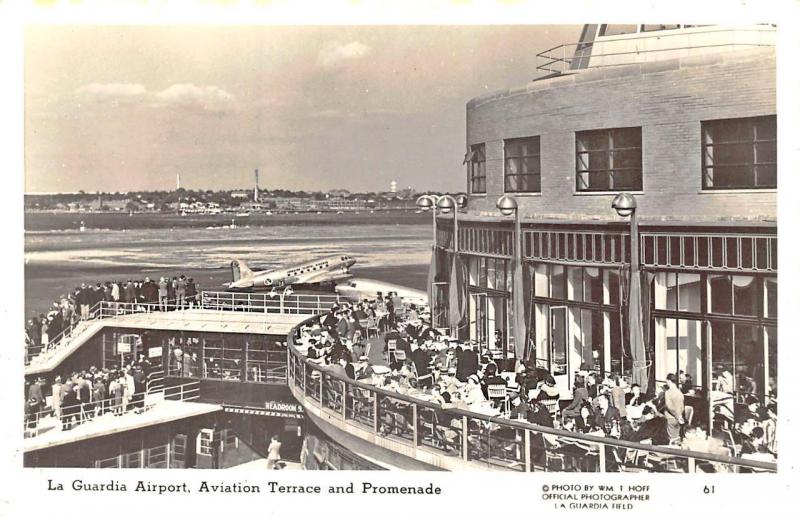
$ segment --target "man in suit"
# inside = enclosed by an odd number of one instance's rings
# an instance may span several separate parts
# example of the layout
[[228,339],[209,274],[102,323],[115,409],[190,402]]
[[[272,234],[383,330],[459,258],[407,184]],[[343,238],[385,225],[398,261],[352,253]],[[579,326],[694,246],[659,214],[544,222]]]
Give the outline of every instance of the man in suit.
[[684,395],[677,386],[677,376],[673,373],[667,374],[667,389],[664,395],[665,404],[664,409],[665,418],[667,423],[667,429],[670,439],[675,439],[680,437],[680,429],[684,422]]
[[476,352],[469,347],[465,347],[462,352],[458,360],[456,375],[456,378],[460,381],[465,382],[469,376],[477,373],[478,369],[478,356]]
[[619,411],[614,407],[610,406],[609,398],[605,395],[601,395],[597,398],[598,406],[594,413],[592,426],[601,429],[606,433],[610,432],[615,421],[618,423],[620,419]]
[[44,409],[45,403],[45,397],[42,390],[42,386],[44,383],[44,378],[40,377],[30,385],[28,393],[28,400],[33,412],[38,412]]
[[428,388],[432,386],[433,382],[432,374],[430,368],[430,359],[426,351],[416,345],[411,345],[411,359],[416,367],[418,385],[422,388]]

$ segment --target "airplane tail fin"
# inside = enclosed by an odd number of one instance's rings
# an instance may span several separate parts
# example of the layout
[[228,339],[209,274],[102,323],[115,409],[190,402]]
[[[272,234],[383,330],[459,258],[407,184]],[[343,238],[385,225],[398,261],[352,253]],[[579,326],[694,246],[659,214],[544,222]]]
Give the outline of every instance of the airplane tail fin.
[[252,271],[247,265],[245,261],[237,259],[237,260],[231,262],[232,281],[235,282],[243,278],[247,278],[253,275]]

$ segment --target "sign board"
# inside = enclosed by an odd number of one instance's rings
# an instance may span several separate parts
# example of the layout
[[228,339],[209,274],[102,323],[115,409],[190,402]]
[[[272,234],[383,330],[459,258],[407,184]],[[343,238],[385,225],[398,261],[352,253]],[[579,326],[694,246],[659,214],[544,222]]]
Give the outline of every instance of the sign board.
[[158,346],[159,347],[153,347],[149,348],[148,353],[148,358],[158,358],[162,356],[162,351],[163,353],[162,347]]
[[225,406],[223,408],[225,412],[232,413],[256,415],[300,419],[304,418],[302,411],[293,413],[291,412],[269,410],[258,408],[237,407]]
[[126,353],[130,353],[131,351],[131,342],[127,341],[120,340],[117,344],[117,350],[118,354]]

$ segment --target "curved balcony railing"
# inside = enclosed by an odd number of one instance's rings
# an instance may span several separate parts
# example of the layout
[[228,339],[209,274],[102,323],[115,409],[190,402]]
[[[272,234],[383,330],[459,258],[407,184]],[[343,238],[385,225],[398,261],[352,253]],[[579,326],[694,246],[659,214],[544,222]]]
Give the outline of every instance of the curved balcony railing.
[[627,34],[610,37],[600,37],[593,41],[562,44],[537,53],[538,64],[536,68],[542,75],[561,74],[581,69],[605,67],[641,63],[726,51],[762,47],[775,46],[775,29],[767,25],[762,26],[734,27],[709,26],[684,29],[667,30]]
[[699,472],[776,472],[776,464],[581,434],[531,424],[527,422],[487,416],[455,408],[444,408],[439,405],[349,379],[308,360],[293,346],[299,326],[287,336],[289,385],[291,391],[307,410],[319,413],[341,429],[398,453],[447,469],[472,468],[525,472],[540,471],[619,472],[632,471]]

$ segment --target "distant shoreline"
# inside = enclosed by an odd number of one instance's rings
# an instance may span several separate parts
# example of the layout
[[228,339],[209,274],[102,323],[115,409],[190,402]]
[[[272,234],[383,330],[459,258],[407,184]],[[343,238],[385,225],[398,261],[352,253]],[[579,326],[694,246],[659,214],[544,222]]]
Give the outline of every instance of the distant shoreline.
[[234,214],[199,215],[195,214],[183,216],[173,213],[150,213],[134,212],[132,216],[123,212],[69,212],[47,211],[25,211],[24,216],[24,230],[29,231],[60,231],[79,230],[83,221],[84,228],[91,229],[128,230],[139,229],[229,227],[232,223],[239,227],[258,227],[293,224],[302,225],[311,223],[315,225],[380,224],[388,224],[414,225],[431,223],[431,213],[402,210],[364,210],[357,212],[321,212],[273,214],[254,213],[246,217],[238,217]]

